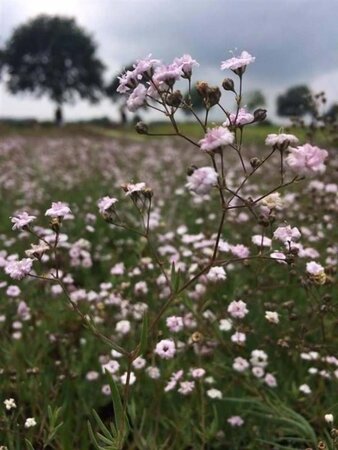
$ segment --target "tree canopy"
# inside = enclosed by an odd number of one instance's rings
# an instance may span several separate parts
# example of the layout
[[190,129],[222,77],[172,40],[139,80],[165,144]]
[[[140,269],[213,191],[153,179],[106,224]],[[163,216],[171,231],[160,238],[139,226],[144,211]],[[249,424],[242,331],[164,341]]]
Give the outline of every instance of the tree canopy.
[[93,102],[97,101],[102,90],[104,65],[96,55],[96,46],[91,36],[83,29],[77,25],[74,19],[65,17],[41,15],[15,29],[5,46],[2,56],[2,63],[8,74],[7,86],[11,93],[24,92],[30,92],[38,96],[47,95],[55,102],[60,105],[74,100],[76,96]]
[[311,92],[309,88],[305,85],[300,85],[289,88],[284,94],[280,95],[277,99],[277,114],[281,116],[288,117],[293,116],[300,117],[308,113],[313,113],[313,105]]

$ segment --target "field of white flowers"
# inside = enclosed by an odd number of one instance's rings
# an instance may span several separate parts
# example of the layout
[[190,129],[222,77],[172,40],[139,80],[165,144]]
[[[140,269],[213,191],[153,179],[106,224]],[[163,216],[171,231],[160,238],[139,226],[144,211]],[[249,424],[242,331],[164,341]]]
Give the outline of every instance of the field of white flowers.
[[[139,139],[103,137],[77,134],[64,136],[61,129],[56,136],[11,134],[0,141],[0,268],[0,393],[0,449],[29,449],[172,450],[221,449],[229,450],[338,449],[338,431],[334,428],[338,414],[337,295],[336,272],[338,256],[337,214],[338,210],[337,153],[329,139],[325,145],[305,141],[303,132],[268,134],[258,144],[246,139],[246,127],[260,127],[266,111],[247,112],[241,105],[242,82],[245,69],[255,59],[244,51],[240,57],[224,61],[222,68],[233,72],[234,80],[226,79],[220,89],[201,83],[197,86],[206,106],[205,116],[195,116],[202,133],[199,140],[182,132],[174,117],[183,100],[174,86],[178,76],[189,82],[194,61],[185,56],[170,66],[158,66],[157,60],[141,60],[132,72],[121,77],[121,91],[128,95],[128,106],[133,110],[147,102],[163,113],[172,126],[171,136],[152,137],[151,127],[138,123]],[[234,93],[238,106],[234,112],[226,112],[223,125],[208,123],[209,109],[220,106],[221,88]]]

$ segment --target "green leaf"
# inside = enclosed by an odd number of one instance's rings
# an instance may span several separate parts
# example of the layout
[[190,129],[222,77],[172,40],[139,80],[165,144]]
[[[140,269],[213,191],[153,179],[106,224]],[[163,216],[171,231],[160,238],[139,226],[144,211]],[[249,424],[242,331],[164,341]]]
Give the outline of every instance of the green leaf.
[[29,440],[25,439],[25,442],[28,450],[35,450],[33,446],[30,442]]
[[109,439],[113,439],[110,432],[106,426],[104,424],[99,416],[96,412],[97,411],[93,410],[92,413],[99,427],[99,428],[104,435]]
[[113,403],[114,409],[115,422],[117,430],[123,429],[124,425],[126,425],[125,414],[124,414],[122,402],[120,394],[117,386],[114,380],[110,375],[108,379],[111,390],[112,399]]

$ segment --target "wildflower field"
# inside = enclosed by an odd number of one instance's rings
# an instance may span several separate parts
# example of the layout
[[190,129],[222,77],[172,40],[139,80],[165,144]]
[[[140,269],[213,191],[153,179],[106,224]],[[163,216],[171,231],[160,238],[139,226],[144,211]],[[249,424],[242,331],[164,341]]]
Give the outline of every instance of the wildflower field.
[[[338,203],[338,149],[328,133],[308,135],[303,129],[280,130],[264,124],[266,110],[247,111],[240,102],[245,69],[255,59],[245,51],[239,57],[222,62],[222,68],[234,79],[226,78],[219,89],[200,82],[197,87],[205,103],[205,114],[195,114],[196,125],[183,127],[174,117],[184,101],[174,85],[180,77],[189,84],[195,62],[186,55],[169,66],[161,66],[157,60],[144,59],[120,79],[120,93],[128,95],[127,104],[132,111],[146,103],[164,114],[165,124],[154,127],[138,122],[137,131],[117,132],[93,129],[23,130],[4,130],[0,145],[0,334],[0,448],[9,450],[28,449],[172,450],[223,449],[228,450],[337,449],[338,385],[337,279],[338,241],[337,221]],[[233,112],[222,106],[221,89],[233,93],[237,106]],[[209,109],[223,107],[225,123],[208,122]],[[187,99],[183,107],[194,109]]]

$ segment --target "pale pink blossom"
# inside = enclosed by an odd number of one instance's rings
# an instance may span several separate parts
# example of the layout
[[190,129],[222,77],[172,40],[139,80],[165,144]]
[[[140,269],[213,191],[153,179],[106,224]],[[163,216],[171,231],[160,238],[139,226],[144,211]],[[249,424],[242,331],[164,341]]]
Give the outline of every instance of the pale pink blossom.
[[308,144],[294,148],[290,148],[290,152],[285,161],[293,172],[300,176],[309,176],[323,173],[325,171],[325,167],[324,162],[328,156],[327,150],[321,149],[315,146]]
[[14,229],[20,230],[26,227],[33,221],[36,219],[36,216],[29,215],[27,212],[23,212],[19,213],[15,216],[11,217],[11,221],[13,224],[12,230],[16,230]]
[[17,261],[12,261],[8,263],[5,267],[5,272],[13,279],[20,280],[28,275],[31,271],[33,263],[33,260],[29,258],[24,258],[24,259]]
[[237,300],[239,301],[232,301],[229,305],[227,309],[228,313],[234,318],[236,318],[241,319],[245,317],[249,311],[248,311],[246,303],[241,300]]
[[246,340],[246,334],[238,331],[231,336],[231,341],[240,345],[244,344]]
[[183,395],[187,395],[191,393],[194,390],[195,386],[195,382],[193,381],[183,381],[179,383],[180,387],[179,386],[178,392]]
[[288,225],[283,227],[279,227],[275,230],[273,235],[275,239],[277,239],[283,242],[287,242],[296,241],[301,237],[301,234],[298,228],[296,227],[291,228],[291,227],[292,226]]
[[234,360],[233,364],[232,366],[235,371],[239,372],[243,372],[249,368],[249,362],[245,359],[241,357],[236,357]]
[[222,266],[215,266],[211,268],[207,274],[207,276],[208,280],[214,282],[221,281],[226,279],[226,273]]
[[192,72],[192,68],[194,67],[198,67],[199,63],[195,60],[189,54],[185,54],[181,57],[178,57],[174,59],[174,64],[181,69],[183,73],[186,77],[190,77]]
[[234,140],[234,133],[230,132],[228,128],[221,126],[215,127],[208,130],[204,138],[199,141],[200,148],[204,151],[211,151],[215,150],[220,147],[225,145],[232,144]]
[[52,206],[46,211],[45,215],[54,218],[61,218],[71,213],[71,211],[67,204],[62,202],[52,202]]
[[218,176],[215,170],[211,167],[200,167],[202,168],[195,169],[192,174],[188,178],[188,182],[186,185],[187,188],[192,191],[199,195],[203,195],[208,194],[213,187],[217,185]]
[[175,356],[176,350],[175,344],[173,340],[169,339],[164,339],[157,343],[155,350],[155,353],[163,359],[171,359]]
[[239,416],[231,416],[231,417],[227,419],[227,421],[231,426],[235,427],[239,427],[243,425],[244,424],[244,420]]
[[279,133],[281,134],[270,134],[266,137],[265,144],[271,146],[275,146],[278,148],[282,148],[284,149],[291,145],[296,145],[299,141],[297,137],[291,134]]
[[234,125],[241,126],[254,122],[254,115],[250,113],[244,108],[240,108],[237,115],[237,113],[232,113],[229,115],[229,119],[226,120],[222,125],[226,127],[231,125],[234,126]]
[[133,90],[133,91],[128,98],[127,103],[127,107],[129,111],[133,112],[135,111],[139,108],[144,105],[146,99],[147,93],[147,89],[144,85],[140,84]]
[[106,196],[98,200],[98,202],[97,205],[99,209],[100,214],[104,214],[110,210],[114,204],[118,201],[116,198],[112,198],[108,196]]
[[233,57],[224,61],[222,61],[221,66],[221,70],[229,69],[234,71],[239,69],[246,68],[246,66],[255,61],[256,58],[246,51],[242,51],[239,57]]
[[250,251],[248,247],[247,247],[242,244],[239,244],[235,245],[230,245],[230,251],[232,254],[233,255],[238,258],[246,258],[250,255]]
[[166,319],[166,324],[168,328],[170,331],[175,333],[179,332],[183,329],[184,325],[183,318],[179,316],[171,316]]
[[306,263],[306,271],[311,275],[319,275],[323,273],[324,272],[324,268],[319,264],[314,261],[313,261]]

